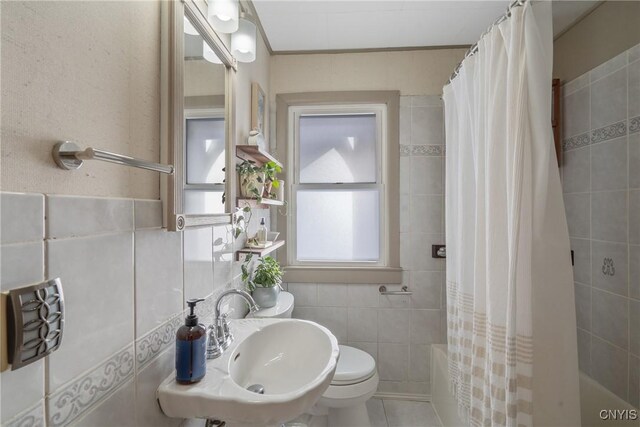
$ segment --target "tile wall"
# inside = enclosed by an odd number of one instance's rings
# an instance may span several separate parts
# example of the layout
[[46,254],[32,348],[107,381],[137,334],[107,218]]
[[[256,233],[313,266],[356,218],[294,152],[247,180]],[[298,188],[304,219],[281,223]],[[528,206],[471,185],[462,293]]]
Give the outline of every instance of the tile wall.
[[618,396],[637,407],[640,406],[640,44],[564,85],[564,129],[562,173],[565,205],[574,259],[574,272],[578,335],[579,364],[581,369]]
[[[319,284],[289,283],[288,290],[295,295],[294,317],[315,321],[329,328],[342,344],[347,344],[367,351],[377,360],[380,379],[379,392],[430,395],[430,344],[446,342],[445,269],[444,260],[431,258],[431,244],[444,244],[444,147],[442,102],[439,96],[402,96],[400,103],[400,197],[401,265],[404,270],[403,281],[414,294],[410,296],[381,296],[377,288],[381,285],[323,283]],[[387,285],[392,290],[399,290],[401,285]]]
[[[153,200],[114,199],[31,194],[0,193],[1,231],[1,291],[5,291],[51,278],[61,277],[65,301],[65,328],[61,348],[44,359],[15,371],[4,371],[0,376],[1,425],[10,426],[60,426],[72,423],[79,425],[161,426],[179,425],[181,421],[164,416],[157,405],[155,391],[160,382],[174,371],[174,332],[183,322],[186,298],[208,297],[200,307],[201,321],[209,324],[214,299],[223,289],[238,285],[238,267],[233,261],[234,244],[229,225],[172,233],[162,230],[161,202]],[[244,315],[244,305],[238,300],[231,300],[229,309],[237,316]],[[266,212],[257,212],[256,216],[269,216]]]

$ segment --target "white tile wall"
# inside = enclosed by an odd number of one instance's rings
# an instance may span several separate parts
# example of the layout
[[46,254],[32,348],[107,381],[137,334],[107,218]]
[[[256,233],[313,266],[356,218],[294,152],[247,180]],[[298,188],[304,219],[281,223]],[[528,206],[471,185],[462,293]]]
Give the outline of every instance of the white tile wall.
[[400,290],[401,285],[408,285],[413,296],[381,296],[376,285],[369,284],[289,283],[287,288],[295,297],[294,316],[320,322],[334,332],[341,342],[367,351],[376,358],[381,378],[379,391],[389,393],[430,394],[429,363],[430,344],[446,342],[445,332],[444,261],[431,258],[431,244],[444,244],[444,188],[443,179],[444,167],[442,102],[438,96],[402,96],[400,111],[400,189],[401,265],[404,269],[403,284],[387,284],[388,290]]
[[562,177],[566,212],[574,259],[574,272],[578,334],[579,367],[614,393],[636,406],[640,406],[640,359],[636,352],[636,342],[640,329],[640,251],[637,243],[640,226],[640,209],[637,196],[640,192],[640,109],[636,108],[640,91],[640,60],[637,55],[640,45],[617,56],[564,86],[564,129]]
[[[160,382],[173,371],[175,330],[183,323],[185,298],[208,297],[206,311],[211,311],[211,304],[218,292],[237,283],[231,279],[236,269],[232,256],[234,243],[229,227],[204,228],[183,233],[169,233],[161,229],[162,214],[160,201],[77,197],[51,195],[0,193],[0,208],[2,237],[0,251],[0,287],[3,291],[56,277],[62,279],[65,301],[65,326],[61,348],[46,358],[14,371],[0,373],[0,425],[37,425],[60,426],[72,423],[82,426],[115,425],[178,426],[181,421],[165,417],[158,407],[154,392]],[[243,316],[243,307],[236,307],[232,315]]]

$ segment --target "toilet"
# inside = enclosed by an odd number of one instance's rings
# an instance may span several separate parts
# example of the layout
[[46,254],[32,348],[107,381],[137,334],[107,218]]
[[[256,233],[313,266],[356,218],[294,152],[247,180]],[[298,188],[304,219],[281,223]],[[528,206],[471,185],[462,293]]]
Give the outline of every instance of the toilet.
[[370,399],[376,392],[379,380],[375,361],[372,356],[361,350],[340,344],[340,354],[335,374],[331,384],[317,403],[318,408],[327,408],[329,427],[370,427],[370,422],[365,402]]
[[[340,354],[335,373],[330,385],[316,404],[312,412],[318,415],[328,414],[328,427],[370,427],[370,422],[365,402],[375,394],[379,382],[379,378],[376,367],[376,363],[372,356],[361,350],[340,344]],[[246,317],[263,318],[291,318],[294,305],[294,298],[291,293],[282,291],[279,295],[277,303],[274,307],[262,309]]]

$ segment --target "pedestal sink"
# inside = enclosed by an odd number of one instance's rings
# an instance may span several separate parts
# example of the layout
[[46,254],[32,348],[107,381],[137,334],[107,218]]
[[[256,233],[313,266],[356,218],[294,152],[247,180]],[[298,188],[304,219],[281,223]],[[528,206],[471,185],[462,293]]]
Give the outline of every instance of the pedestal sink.
[[228,426],[262,426],[277,425],[295,418],[312,407],[329,385],[335,372],[339,351],[337,340],[327,329],[315,323],[296,319],[243,319],[232,321],[231,326],[235,340],[220,358],[207,361],[207,374],[201,382],[187,386],[176,383],[174,373],[158,387],[157,396],[163,412],[170,417],[219,419],[226,421]]

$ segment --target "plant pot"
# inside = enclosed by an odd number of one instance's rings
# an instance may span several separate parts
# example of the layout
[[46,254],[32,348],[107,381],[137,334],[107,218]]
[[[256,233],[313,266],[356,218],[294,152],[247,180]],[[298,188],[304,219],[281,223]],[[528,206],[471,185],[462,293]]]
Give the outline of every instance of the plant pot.
[[[247,198],[256,198],[256,195],[251,192],[254,187],[258,192],[261,197],[264,192],[264,188],[265,174],[252,173],[250,174],[240,175],[240,190],[242,197]],[[258,181],[262,180],[262,182]]]
[[260,308],[269,308],[275,306],[280,292],[280,287],[278,286],[268,288],[262,287],[256,287],[252,294],[253,298]]

